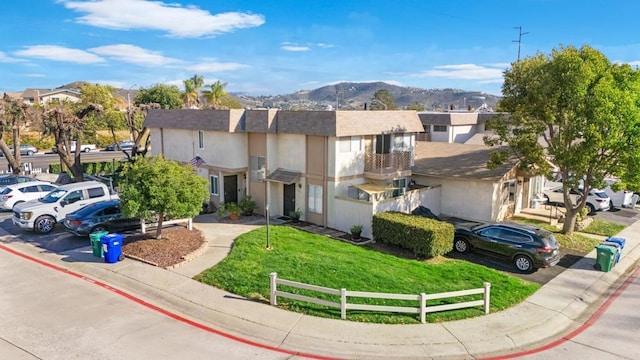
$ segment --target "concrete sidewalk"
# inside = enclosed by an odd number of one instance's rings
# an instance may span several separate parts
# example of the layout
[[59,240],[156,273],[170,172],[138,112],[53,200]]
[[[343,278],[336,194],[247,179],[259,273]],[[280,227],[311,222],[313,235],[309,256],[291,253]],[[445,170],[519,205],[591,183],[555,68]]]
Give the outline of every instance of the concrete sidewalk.
[[628,239],[620,261],[611,271],[606,273],[594,270],[596,252],[594,251],[545,285],[528,299],[510,309],[472,319],[435,324],[403,325],[385,325],[326,319],[289,312],[261,303],[254,302],[195,281],[191,277],[210,267],[228,255],[235,237],[260,225],[241,225],[217,223],[214,218],[205,216],[197,217],[193,225],[202,231],[209,243],[202,256],[169,271],[129,259],[113,264],[104,263],[102,259],[93,257],[90,246],[61,253],[52,253],[24,242],[2,231],[0,241],[16,250],[128,292],[149,303],[228,334],[261,344],[288,351],[327,357],[358,359],[420,358],[472,358],[514,353],[532,348],[565,335],[583,324],[596,309],[615,282],[636,264],[640,256],[640,222],[636,222],[616,236]]

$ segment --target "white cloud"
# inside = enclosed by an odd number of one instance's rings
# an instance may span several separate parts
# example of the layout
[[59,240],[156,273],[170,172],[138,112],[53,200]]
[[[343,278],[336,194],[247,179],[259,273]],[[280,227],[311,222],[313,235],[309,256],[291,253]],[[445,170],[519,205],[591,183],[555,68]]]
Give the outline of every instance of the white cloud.
[[1,51],[0,52],[0,63],[13,63],[20,62],[24,61],[24,60],[12,57]]
[[45,59],[49,60],[84,64],[99,63],[103,63],[104,59],[91,53],[81,50],[52,45],[37,45],[33,46],[27,47],[22,50],[15,51],[14,54],[19,56]]
[[199,63],[187,66],[186,69],[197,73],[209,73],[227,71],[231,71],[248,67],[247,65],[238,63],[230,62],[217,62],[213,61],[211,62],[207,62]]
[[320,48],[331,48],[335,47],[335,45],[328,43],[317,43],[316,46]]
[[121,30],[138,29],[147,29],[167,32],[169,36],[181,38],[192,37],[212,36],[240,29],[260,26],[265,23],[264,16],[248,13],[234,12],[220,13],[214,15],[195,6],[183,6],[173,3],[164,3],[160,1],[132,0],[109,0],[77,1],[61,0],[65,7],[85,15],[76,18],[79,23],[105,28]]
[[117,44],[115,45],[101,46],[88,49],[88,51],[107,57],[124,62],[141,65],[154,66],[161,66],[179,63],[182,61],[180,60],[162,56],[160,52],[148,50],[137,46],[126,44]]
[[495,80],[502,79],[503,75],[503,69],[472,64],[461,64],[457,65],[446,65],[436,66],[431,70],[424,71],[414,75],[420,77],[439,77],[451,79],[468,80]]
[[46,77],[48,76],[44,74],[40,74],[32,73],[30,74],[25,74],[23,75],[27,77],[40,78]]
[[285,45],[282,45],[281,48],[282,50],[294,52],[301,52],[310,51],[311,49],[310,47],[306,46]]

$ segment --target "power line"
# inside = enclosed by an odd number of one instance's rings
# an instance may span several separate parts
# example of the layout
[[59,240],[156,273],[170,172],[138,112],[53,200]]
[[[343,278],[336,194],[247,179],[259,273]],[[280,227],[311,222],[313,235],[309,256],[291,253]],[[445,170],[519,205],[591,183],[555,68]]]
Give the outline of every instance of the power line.
[[528,32],[522,32],[522,26],[518,26],[520,27],[514,27],[514,29],[518,29],[519,31],[519,35],[518,40],[513,40],[513,42],[517,42],[518,44],[518,55],[517,59],[519,62],[520,58],[521,46],[522,40],[522,36],[530,33]]

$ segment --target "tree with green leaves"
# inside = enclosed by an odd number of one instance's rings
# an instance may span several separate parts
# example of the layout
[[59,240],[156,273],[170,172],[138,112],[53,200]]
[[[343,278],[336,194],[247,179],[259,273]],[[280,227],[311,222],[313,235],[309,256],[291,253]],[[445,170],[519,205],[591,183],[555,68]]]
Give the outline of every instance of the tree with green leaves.
[[183,95],[176,85],[155,84],[149,89],[144,88],[139,90],[135,100],[135,105],[146,104],[159,104],[162,109],[181,109],[183,102]]
[[[574,230],[576,218],[585,206],[590,189],[603,187],[605,176],[611,174],[622,178],[621,186],[640,184],[640,74],[629,65],[611,63],[602,53],[588,46],[577,48],[570,46],[554,49],[550,55],[541,54],[513,63],[511,68],[504,73],[503,98],[498,105],[498,110],[510,114],[492,119],[487,126],[496,132],[494,136],[485,137],[485,143],[494,146],[508,145],[508,150],[493,151],[489,164],[490,168],[502,163],[513,154],[519,158],[521,169],[534,174],[549,174],[551,170],[548,159],[557,167],[562,177],[566,217],[562,233],[571,234]],[[581,196],[577,204],[571,204],[570,189],[579,189]]]
[[371,102],[371,110],[398,110],[397,106],[393,97],[389,91],[385,89],[380,89],[375,92],[373,98]]
[[219,80],[218,79],[215,83],[204,86],[210,89],[203,91],[203,95],[206,100],[211,108],[215,109],[220,107],[222,99],[228,95],[224,90],[224,87],[226,87],[227,83],[224,83]]
[[[4,154],[10,166],[15,174],[19,174],[22,170],[21,166],[20,141],[20,131],[30,123],[38,122],[41,118],[41,108],[25,104],[19,99],[12,99],[5,93],[2,99],[0,99],[0,149]],[[10,133],[12,137],[13,149],[13,153],[9,148],[5,141],[4,137],[5,133]]]
[[408,110],[423,111],[425,111],[425,106],[421,104],[417,103],[414,103],[409,105],[405,108]]
[[158,221],[155,237],[160,240],[162,233],[162,223],[165,218],[182,218],[193,217],[199,214],[203,203],[208,196],[207,181],[196,174],[194,169],[190,164],[182,165],[174,161],[168,160],[159,155],[151,158],[137,158],[125,165],[121,175],[119,186],[121,200],[120,205],[124,216],[129,217],[150,219],[156,217]]

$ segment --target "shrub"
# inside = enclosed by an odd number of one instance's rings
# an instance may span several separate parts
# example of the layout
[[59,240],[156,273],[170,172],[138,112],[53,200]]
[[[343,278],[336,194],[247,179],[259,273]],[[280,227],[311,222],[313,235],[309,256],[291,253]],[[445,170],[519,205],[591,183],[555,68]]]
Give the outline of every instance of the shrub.
[[423,217],[397,212],[385,212],[374,215],[372,222],[372,230],[374,238],[378,241],[407,249],[412,251],[416,257],[433,257],[446,254],[453,249],[453,241],[455,229],[452,224]]
[[249,216],[253,214],[253,212],[257,206],[255,201],[254,200],[253,201],[251,196],[245,196],[244,198],[240,200],[239,205],[241,213],[241,215],[245,216]]

